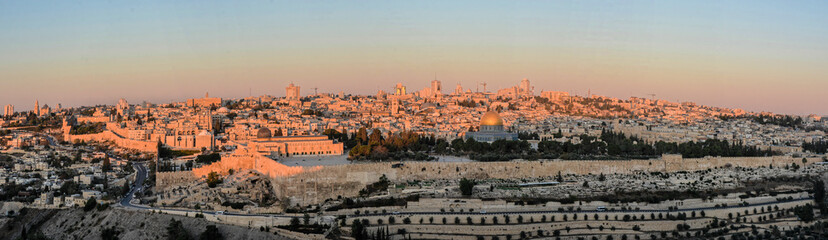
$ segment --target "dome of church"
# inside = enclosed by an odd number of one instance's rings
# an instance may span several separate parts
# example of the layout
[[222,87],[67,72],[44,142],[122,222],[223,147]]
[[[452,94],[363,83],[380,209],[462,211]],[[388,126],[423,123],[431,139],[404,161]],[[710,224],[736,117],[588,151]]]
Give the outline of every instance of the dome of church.
[[271,133],[270,129],[266,128],[267,127],[263,127],[259,129],[257,133],[257,138],[270,138],[272,137],[272,133]]
[[503,121],[502,119],[497,112],[491,111],[489,111],[482,116],[480,125],[483,126],[501,126],[503,125]]
[[222,107],[220,108],[215,112],[220,113],[228,113],[229,111],[229,109],[225,107]]
[[213,135],[209,132],[205,130],[204,130],[197,135],[199,136],[211,136]]

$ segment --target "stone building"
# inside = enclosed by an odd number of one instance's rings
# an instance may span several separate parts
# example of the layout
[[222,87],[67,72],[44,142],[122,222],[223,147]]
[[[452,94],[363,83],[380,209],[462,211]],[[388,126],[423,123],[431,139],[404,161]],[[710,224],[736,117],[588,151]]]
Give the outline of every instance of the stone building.
[[213,98],[209,97],[209,93],[206,93],[204,98],[196,99],[188,99],[187,102],[187,106],[194,107],[222,107],[222,99],[220,98]]
[[299,100],[300,96],[300,86],[296,86],[292,83],[286,87],[286,96],[287,100]]
[[269,129],[265,128],[261,128],[257,134],[257,138],[251,140],[249,145],[256,151],[265,155],[274,156],[296,156],[319,155],[341,155],[343,152],[343,144],[329,139],[325,136],[289,136],[273,137]]

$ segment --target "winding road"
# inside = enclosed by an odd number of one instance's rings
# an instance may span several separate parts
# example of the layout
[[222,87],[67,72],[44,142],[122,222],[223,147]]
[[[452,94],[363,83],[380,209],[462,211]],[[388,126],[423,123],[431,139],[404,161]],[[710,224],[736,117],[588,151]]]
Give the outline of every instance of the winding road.
[[218,213],[219,211],[189,210],[175,209],[160,208],[137,204],[132,203],[136,193],[143,191],[144,182],[148,177],[149,172],[146,166],[146,163],[140,162],[133,162],[133,167],[136,171],[135,180],[130,187],[130,191],[124,196],[119,203],[122,207],[141,210],[161,210],[169,212],[190,213],[197,213],[213,215],[244,216],[251,217],[262,217],[285,218],[299,217],[292,215],[266,214],[254,214],[234,213],[228,212]]
[[[495,212],[393,212],[369,214],[361,214],[347,215],[348,218],[361,217],[403,215],[507,215],[530,214],[543,214],[558,213],[571,214],[600,213],[628,213],[632,214],[649,213],[668,213],[711,210],[735,208],[748,207],[759,207],[779,203],[779,202],[769,202],[765,203],[752,204],[748,206],[743,206],[739,205],[720,207],[710,207],[692,208],[672,210],[608,210],[600,211],[596,210],[566,211],[549,210],[543,211],[517,211]],[[161,210],[170,212],[187,213],[197,213],[213,215],[223,215],[249,217],[294,218],[292,217],[300,217],[296,215],[266,214],[250,214],[225,212],[219,213],[215,211],[191,210],[173,209],[159,208],[133,204],[132,201],[136,193],[143,191],[143,183],[148,177],[148,170],[144,163],[136,162],[133,165],[136,171],[136,178],[132,185],[130,191],[123,198],[120,202],[121,207],[143,210]],[[814,198],[809,196],[781,202],[806,201],[812,200]],[[317,216],[318,219],[325,216]]]

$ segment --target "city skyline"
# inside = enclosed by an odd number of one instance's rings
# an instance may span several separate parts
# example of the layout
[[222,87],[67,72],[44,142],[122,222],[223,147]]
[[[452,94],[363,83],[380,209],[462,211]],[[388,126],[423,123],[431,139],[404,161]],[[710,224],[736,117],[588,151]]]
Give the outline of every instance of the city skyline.
[[581,1],[546,3],[533,2],[367,3],[358,4],[329,2],[297,6],[288,2],[231,4],[215,3],[149,3],[139,7],[97,2],[58,2],[48,5],[20,2],[0,3],[0,40],[0,82],[0,105],[13,104],[18,112],[32,109],[34,100],[54,106],[59,103],[66,107],[116,103],[120,97],[135,102],[165,103],[203,96],[204,92],[224,98],[269,95],[284,96],[284,87],[291,82],[303,87],[302,96],[313,92],[313,87],[328,93],[375,94],[379,89],[388,92],[399,81],[413,90],[427,86],[435,74],[448,90],[459,82],[465,89],[475,89],[475,83],[487,82],[489,91],[516,85],[522,78],[529,78],[537,91],[566,91],[579,95],[594,94],[624,99],[655,94],[657,99],[694,102],[705,105],[799,115],[811,114],[828,115],[828,106],[818,105],[828,87],[824,40],[828,39],[828,31],[820,24],[827,21],[822,2],[775,3],[771,2],[618,3]]

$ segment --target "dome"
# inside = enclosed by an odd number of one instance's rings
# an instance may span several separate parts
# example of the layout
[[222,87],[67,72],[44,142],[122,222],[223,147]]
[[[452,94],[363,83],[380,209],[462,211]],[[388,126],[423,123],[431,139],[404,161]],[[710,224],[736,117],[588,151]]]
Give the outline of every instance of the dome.
[[272,137],[272,133],[271,133],[270,129],[266,128],[267,127],[263,127],[259,129],[257,133],[257,138],[270,138]]
[[228,113],[229,111],[229,109],[225,107],[222,107],[218,109],[217,112],[218,113]]
[[480,125],[483,126],[501,126],[503,125],[503,121],[502,119],[497,112],[491,111],[489,111],[482,116]]
[[197,135],[200,136],[211,136],[213,135],[209,132],[205,130],[202,131],[202,132]]

